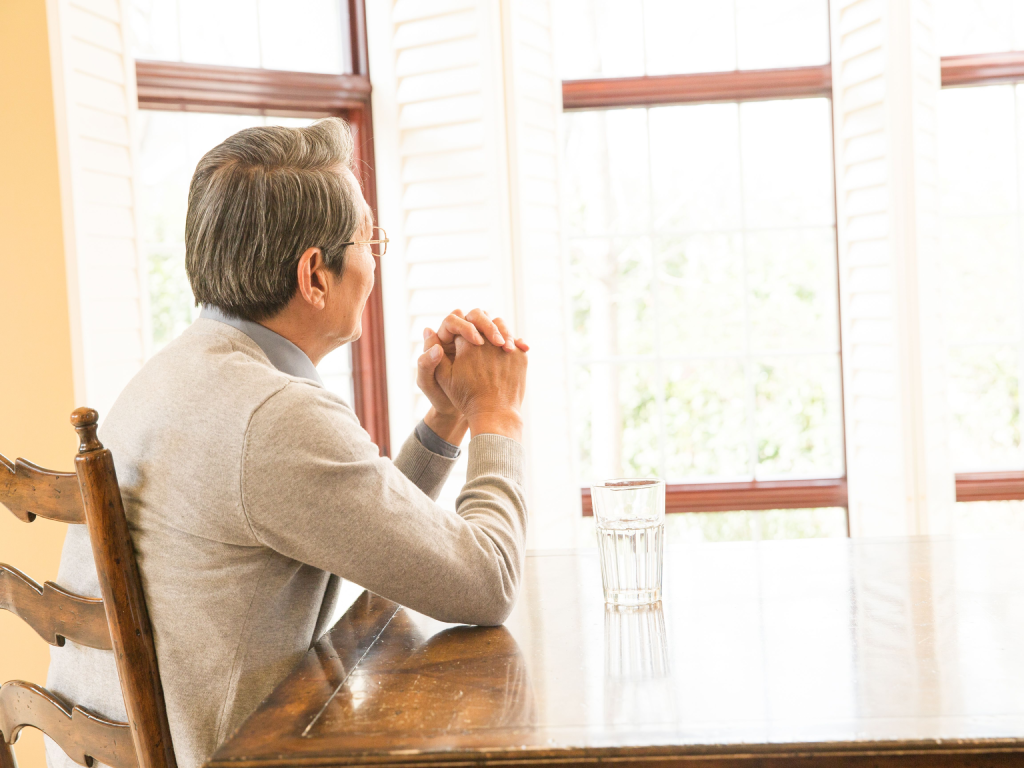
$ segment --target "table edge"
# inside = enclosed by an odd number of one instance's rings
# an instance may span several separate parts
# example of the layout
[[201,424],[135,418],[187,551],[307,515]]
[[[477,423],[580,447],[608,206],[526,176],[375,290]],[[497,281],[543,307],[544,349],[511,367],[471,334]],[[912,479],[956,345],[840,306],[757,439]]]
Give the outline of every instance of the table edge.
[[1024,754],[1024,738],[964,739],[899,741],[812,742],[711,745],[703,744],[668,746],[542,748],[523,748],[514,750],[458,749],[447,751],[396,750],[393,754],[379,751],[342,754],[272,754],[219,758],[213,757],[203,768],[245,768],[249,766],[310,766],[345,765],[402,766],[406,768],[417,766],[450,766],[460,764],[506,764],[511,765],[560,764],[576,762],[653,762],[680,759],[710,758],[719,761],[724,759],[791,758],[805,760],[810,757],[829,758],[971,755]]

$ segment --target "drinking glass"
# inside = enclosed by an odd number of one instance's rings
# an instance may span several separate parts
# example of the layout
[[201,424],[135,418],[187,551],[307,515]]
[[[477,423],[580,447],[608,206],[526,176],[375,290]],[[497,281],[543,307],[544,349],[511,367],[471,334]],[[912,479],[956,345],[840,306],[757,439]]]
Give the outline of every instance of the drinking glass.
[[616,605],[639,605],[660,601],[662,592],[665,498],[665,485],[659,478],[610,480],[591,487],[591,498],[596,519],[605,602]]

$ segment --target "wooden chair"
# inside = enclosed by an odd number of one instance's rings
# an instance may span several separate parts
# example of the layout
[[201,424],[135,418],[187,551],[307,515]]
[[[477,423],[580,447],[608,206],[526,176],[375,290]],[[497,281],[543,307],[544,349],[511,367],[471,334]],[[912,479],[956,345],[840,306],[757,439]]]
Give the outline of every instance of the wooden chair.
[[0,685],[0,768],[17,768],[12,747],[24,726],[36,727],[56,742],[74,762],[91,767],[96,761],[118,768],[176,768],[151,628],[111,454],[96,437],[98,416],[95,410],[81,408],[74,411],[70,419],[81,440],[73,474],[53,472],[19,459],[14,464],[0,455],[0,502],[22,521],[30,524],[37,516],[70,524],[87,524],[103,599],[84,597],[70,593],[51,581],[41,586],[16,568],[0,563],[0,607],[17,614],[51,645],[63,646],[66,639],[94,648],[114,651],[129,723],[113,722],[69,703],[38,685],[16,680]]

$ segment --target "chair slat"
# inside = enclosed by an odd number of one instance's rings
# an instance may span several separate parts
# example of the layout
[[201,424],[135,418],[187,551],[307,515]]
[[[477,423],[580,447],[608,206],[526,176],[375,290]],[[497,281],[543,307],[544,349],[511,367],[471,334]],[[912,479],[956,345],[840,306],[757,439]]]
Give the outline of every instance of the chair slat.
[[112,650],[112,645],[102,599],[85,597],[74,594],[49,581],[41,586],[32,579],[14,567],[0,563],[0,608],[15,614],[32,627],[41,638],[51,645],[63,646],[66,638],[81,645],[104,650]]
[[71,524],[85,524],[85,514],[76,474],[53,472],[19,458],[13,464],[0,454],[0,504],[4,505],[17,517],[24,522],[32,522],[36,516]]
[[82,765],[89,765],[94,760],[115,768],[137,768],[137,760],[129,724],[107,720],[78,707],[70,708],[51,692],[37,685],[21,681],[13,681],[0,686],[0,732],[7,744],[13,744],[24,727],[33,727],[42,731],[57,743],[71,759]]

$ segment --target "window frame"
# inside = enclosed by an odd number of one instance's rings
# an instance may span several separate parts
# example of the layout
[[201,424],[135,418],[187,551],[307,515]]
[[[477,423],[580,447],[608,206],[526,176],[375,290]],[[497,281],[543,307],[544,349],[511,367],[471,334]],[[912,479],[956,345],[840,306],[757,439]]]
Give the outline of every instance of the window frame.
[[[366,35],[365,0],[348,0],[350,74],[330,74],[233,67],[168,61],[136,60],[137,101],[139,109],[247,114],[298,117],[343,117],[353,126],[356,140],[356,164],[365,199],[377,217],[377,205],[370,81]],[[354,409],[362,424],[384,456],[391,456],[387,393],[383,306],[379,248],[374,248],[375,282],[363,313],[361,338],[352,343]]]
[[[672,75],[566,80],[562,82],[563,111],[574,111],[821,97],[832,98],[832,63],[817,66]],[[777,481],[750,481],[742,483],[675,483],[666,485],[666,512],[699,512],[840,507],[849,510],[846,474],[838,478]],[[1024,51],[940,57],[942,88],[1024,83]],[[956,473],[956,501],[1024,500],[1024,471]],[[581,489],[584,516],[593,515],[589,487]],[[840,333],[840,362],[844,352]]]
[[[1002,52],[941,57],[941,88],[947,88],[1012,84],[1024,82],[1024,51]],[[956,498],[957,502],[1024,500],[1024,471],[997,471],[956,473]]]
[[[807,98],[832,98],[832,64],[800,67],[668,75],[562,80],[563,112],[716,103],[727,103]],[[846,466],[844,382],[840,379],[840,406],[843,436],[844,475],[838,477],[785,480],[706,483],[666,483],[666,513],[745,511],[839,507],[845,509],[849,536],[849,520]],[[583,516],[593,515],[590,489],[581,488]],[[843,350],[840,321],[839,359],[841,371]]]

